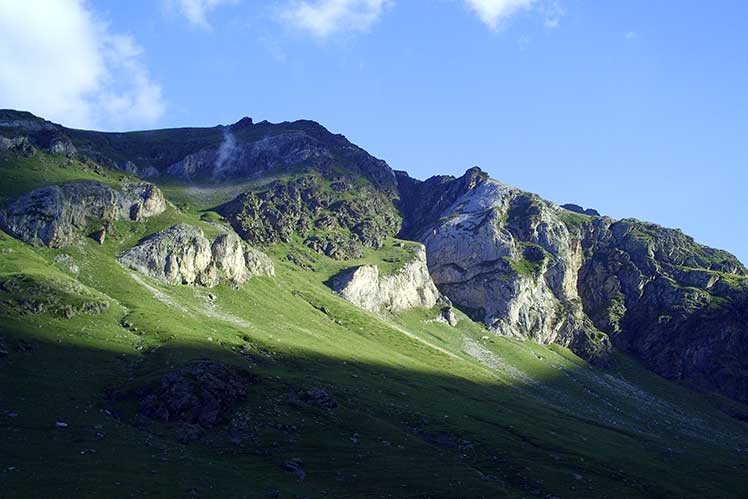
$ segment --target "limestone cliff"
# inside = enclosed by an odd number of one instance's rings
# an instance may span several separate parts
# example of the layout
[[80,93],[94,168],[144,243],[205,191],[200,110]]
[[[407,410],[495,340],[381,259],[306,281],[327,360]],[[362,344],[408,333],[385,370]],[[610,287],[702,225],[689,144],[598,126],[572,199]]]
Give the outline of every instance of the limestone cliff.
[[[584,314],[577,288],[578,272],[583,263],[582,240],[579,234],[570,231],[562,220],[564,210],[535,196],[490,179],[478,170],[470,170],[465,176],[452,182],[442,177],[437,178],[444,194],[432,186],[425,187],[427,216],[423,216],[424,211],[416,210],[419,221],[408,225],[414,236],[425,244],[431,274],[439,289],[457,306],[501,335],[531,339],[545,343],[556,343],[573,348],[580,356],[604,364],[609,347],[609,341]],[[419,197],[410,196],[411,203]],[[425,227],[420,232],[415,228],[419,226]]]
[[428,271],[424,248],[418,245],[413,254],[413,259],[405,264],[392,275],[381,275],[379,269],[376,265],[363,265],[346,271],[332,279],[330,286],[344,298],[354,304],[366,310],[377,313],[385,311],[393,313],[417,307],[432,308],[440,301],[441,297]]
[[400,173],[404,235],[422,241],[426,246],[429,268],[437,287],[456,305],[499,334],[565,345],[581,356],[596,363],[604,363],[611,344],[634,354],[657,373],[704,390],[713,390],[742,401],[748,401],[748,325],[748,271],[733,255],[698,244],[682,232],[631,219],[617,221],[571,204],[567,210],[533,195],[492,180],[478,169],[470,169],[462,178],[436,177],[421,183]]
[[212,288],[221,282],[242,284],[254,276],[273,276],[275,271],[271,260],[265,254],[247,246],[234,232],[220,235],[210,242],[200,228],[186,224],[177,224],[151,236],[143,240],[137,245],[125,251],[119,258],[120,264],[170,284],[196,284]]

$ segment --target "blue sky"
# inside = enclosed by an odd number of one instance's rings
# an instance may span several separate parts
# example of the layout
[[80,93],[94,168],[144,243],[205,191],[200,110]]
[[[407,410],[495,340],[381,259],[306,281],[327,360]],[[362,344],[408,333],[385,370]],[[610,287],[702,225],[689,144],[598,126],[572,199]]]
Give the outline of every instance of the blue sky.
[[748,2],[540,0],[131,0],[127,2],[98,0],[0,0],[0,107],[23,108],[67,125],[106,129],[121,129],[228,124],[247,114],[257,120],[315,119],[391,164],[422,179],[434,174],[458,174],[476,164],[498,179],[560,203],[574,202],[618,218],[631,216],[683,229],[701,242],[730,250],[748,263],[748,211],[743,200],[748,178]]

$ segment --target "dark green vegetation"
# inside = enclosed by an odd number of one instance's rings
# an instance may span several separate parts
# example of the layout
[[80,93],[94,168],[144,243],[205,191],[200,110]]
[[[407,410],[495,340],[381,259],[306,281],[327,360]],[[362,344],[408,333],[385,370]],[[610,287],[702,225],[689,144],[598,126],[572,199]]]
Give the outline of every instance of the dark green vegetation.
[[278,181],[243,194],[218,209],[242,238],[253,244],[266,245],[278,242],[288,242],[297,234],[303,238],[305,245],[319,252],[336,259],[361,258],[364,248],[381,248],[386,240],[396,235],[400,228],[400,216],[386,194],[373,188],[368,182],[349,177],[341,177],[333,181],[328,181],[316,175],[304,175],[290,180]]
[[[277,491],[280,497],[741,497],[748,471],[748,426],[732,416],[744,414],[744,405],[715,396],[698,394],[654,375],[630,356],[615,352],[608,370],[594,368],[565,348],[497,337],[462,314],[456,328],[434,321],[440,310],[416,309],[390,317],[366,313],[335,295],[324,283],[345,269],[362,264],[378,264],[383,273],[392,273],[408,261],[412,243],[395,239],[389,223],[376,244],[362,244],[357,258],[341,261],[320,253],[308,240],[316,234],[356,234],[341,215],[356,205],[371,183],[355,184],[352,196],[336,191],[328,175],[282,175],[277,184],[247,180],[252,192],[238,199],[261,201],[264,191],[312,182],[314,195],[327,196],[305,232],[297,228],[285,237],[262,240],[277,267],[275,278],[254,278],[239,288],[222,284],[212,289],[166,285],[121,267],[115,257],[143,238],[182,221],[198,226],[210,237],[231,222],[239,229],[244,208],[231,213],[223,209],[235,195],[233,186],[216,185],[195,196],[195,186],[163,178],[166,196],[177,204],[160,215],[137,222],[118,221],[102,246],[88,237],[65,249],[33,248],[0,232],[0,497],[273,497]],[[215,426],[145,418],[134,393],[205,359],[224,363],[247,380],[245,396],[233,399]],[[77,157],[35,153],[5,152],[0,158],[0,175],[13,181],[0,184],[2,203],[39,186],[83,179],[117,185],[128,176]],[[746,281],[722,260],[709,263],[709,271],[688,266],[706,264],[687,251],[671,263],[673,272],[716,280],[706,296],[696,280],[689,286],[681,274],[662,285],[683,295],[682,306],[724,310]],[[530,244],[523,253],[522,271],[535,273],[548,257]],[[138,149],[138,134],[112,134],[111,155],[123,147],[122,135]],[[317,403],[307,394],[323,390],[336,404]],[[365,204],[363,216],[384,217],[390,213]],[[200,132],[193,147],[222,139]],[[616,307],[601,306],[601,312],[616,318]],[[450,203],[460,189],[433,203]],[[660,321],[675,320],[677,314],[661,314]],[[287,214],[272,198],[268,206]],[[89,138],[101,148],[102,135]]]

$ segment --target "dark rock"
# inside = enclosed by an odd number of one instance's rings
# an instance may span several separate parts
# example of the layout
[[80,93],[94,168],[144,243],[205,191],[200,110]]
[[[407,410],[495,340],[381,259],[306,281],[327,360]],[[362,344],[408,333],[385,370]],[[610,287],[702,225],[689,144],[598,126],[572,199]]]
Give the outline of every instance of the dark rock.
[[245,372],[218,362],[204,360],[194,362],[163,376],[158,380],[136,390],[135,394],[139,400],[139,413],[149,418],[166,422],[178,422],[201,426],[207,428],[223,423],[234,408],[246,398],[250,384],[256,382],[256,378]]
[[178,434],[177,438],[180,443],[186,444],[194,442],[200,439],[203,433],[202,425],[196,424],[190,424],[186,423],[179,426],[178,430]]
[[600,330],[608,333],[616,346],[638,357],[653,371],[669,379],[683,382],[697,389],[715,391],[744,402],[748,401],[748,372],[745,368],[748,353],[748,271],[732,254],[700,245],[680,231],[630,219],[618,221],[598,219],[583,243],[587,257],[580,271],[579,289],[585,311]]
[[450,306],[446,306],[441,309],[439,318],[444,322],[453,327],[457,326],[459,319],[457,315],[455,314],[454,309]]
[[435,176],[425,181],[421,181],[411,178],[406,172],[400,171],[395,172],[400,193],[399,207],[403,216],[403,225],[399,237],[405,239],[417,239],[417,235],[427,232],[430,227],[438,222],[443,213],[460,197],[466,192],[473,189],[488,179],[488,174],[477,167],[469,169],[460,179],[450,176]]
[[565,209],[573,212],[590,216],[595,217],[599,217],[600,213],[594,209],[586,209],[576,204],[565,204],[560,206]]
[[244,128],[250,127],[254,124],[253,119],[245,116],[235,123],[229,127],[233,130],[238,130]]
[[298,476],[300,480],[304,480],[306,473],[303,468],[303,460],[297,458],[293,458],[283,463],[281,467],[286,471],[293,473]]
[[89,235],[89,237],[101,245],[105,242],[105,240],[107,232],[105,228],[96,231]]
[[576,204],[568,203],[570,204],[564,204],[560,206],[565,209],[576,213],[582,214],[586,213],[585,212],[584,208]]
[[307,404],[327,409],[334,409],[338,407],[338,403],[326,390],[319,388],[313,388],[299,394],[299,400]]

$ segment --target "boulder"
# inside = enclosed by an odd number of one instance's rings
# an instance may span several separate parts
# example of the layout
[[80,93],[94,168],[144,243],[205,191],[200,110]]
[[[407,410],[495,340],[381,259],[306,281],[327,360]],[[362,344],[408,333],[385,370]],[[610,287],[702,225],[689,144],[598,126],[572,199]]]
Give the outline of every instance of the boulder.
[[437,321],[445,323],[453,327],[456,327],[459,321],[458,317],[455,313],[453,307],[449,306],[444,306],[440,311]]
[[197,284],[208,287],[213,287],[223,281],[241,285],[254,276],[274,276],[274,265],[267,255],[249,247],[234,233],[220,235],[212,242],[207,239],[200,228],[190,225],[181,223],[146,238],[120,255],[119,261],[127,267],[170,284]]

